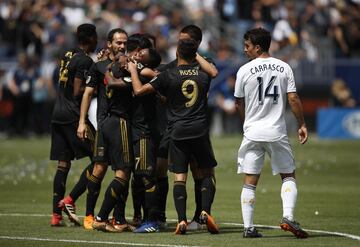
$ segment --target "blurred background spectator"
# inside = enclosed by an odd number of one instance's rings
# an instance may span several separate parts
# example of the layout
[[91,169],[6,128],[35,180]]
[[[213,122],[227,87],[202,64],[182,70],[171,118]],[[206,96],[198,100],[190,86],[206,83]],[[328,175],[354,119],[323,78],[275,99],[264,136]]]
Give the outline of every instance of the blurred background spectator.
[[357,76],[360,70],[360,3],[356,0],[310,0],[306,1],[282,0],[110,0],[1,0],[0,8],[0,132],[11,134],[48,134],[50,117],[57,88],[58,57],[64,50],[74,45],[74,31],[77,25],[86,22],[95,23],[99,36],[98,51],[106,45],[106,34],[111,28],[122,27],[129,33],[148,33],[156,37],[156,47],[162,56],[162,62],[168,62],[175,58],[176,41],[179,30],[186,24],[195,24],[203,28],[203,40],[199,50],[201,54],[210,57],[215,61],[220,73],[213,81],[209,98],[211,118],[220,120],[214,122],[213,126],[217,133],[230,133],[240,131],[241,127],[233,107],[232,89],[237,69],[246,62],[242,43],[243,35],[249,28],[262,26],[270,30],[273,36],[271,51],[272,55],[286,61],[293,67],[300,95],[302,99],[310,130],[315,131],[315,115],[318,108],[332,106],[345,106],[336,102],[332,82],[337,78],[342,78],[355,104],[360,101],[360,84]]

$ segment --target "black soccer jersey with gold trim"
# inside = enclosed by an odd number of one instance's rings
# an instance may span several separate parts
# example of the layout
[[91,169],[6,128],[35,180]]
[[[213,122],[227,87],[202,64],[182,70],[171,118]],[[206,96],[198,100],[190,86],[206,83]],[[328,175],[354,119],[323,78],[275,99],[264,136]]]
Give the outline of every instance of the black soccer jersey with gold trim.
[[210,85],[211,77],[200,69],[200,65],[196,64],[182,65],[164,72],[150,82],[155,89],[166,96],[168,105],[168,122],[171,133],[171,138],[177,140],[190,139],[202,136],[208,132],[207,113],[207,95]]
[[84,84],[86,80],[88,71],[94,61],[82,50],[77,48],[66,52],[62,58],[60,66],[59,77],[59,89],[57,95],[56,101],[53,112],[52,119],[52,123],[65,124],[76,122],[79,120],[81,99],[82,99],[82,95],[74,96],[73,92],[74,88],[74,79],[78,78],[82,80]]

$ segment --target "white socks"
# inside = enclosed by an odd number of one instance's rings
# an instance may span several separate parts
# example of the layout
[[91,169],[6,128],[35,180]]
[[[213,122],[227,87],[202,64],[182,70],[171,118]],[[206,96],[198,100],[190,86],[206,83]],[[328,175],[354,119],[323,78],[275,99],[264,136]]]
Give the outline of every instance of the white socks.
[[294,219],[294,211],[296,203],[297,197],[297,190],[296,183],[295,179],[291,177],[286,177],[283,181],[281,189],[281,195],[283,206],[283,216],[291,221],[295,220]]
[[255,194],[256,186],[251,185],[247,184],[244,184],[243,187],[241,195],[241,200],[242,212],[244,227],[245,228],[253,227],[253,218],[255,203]]

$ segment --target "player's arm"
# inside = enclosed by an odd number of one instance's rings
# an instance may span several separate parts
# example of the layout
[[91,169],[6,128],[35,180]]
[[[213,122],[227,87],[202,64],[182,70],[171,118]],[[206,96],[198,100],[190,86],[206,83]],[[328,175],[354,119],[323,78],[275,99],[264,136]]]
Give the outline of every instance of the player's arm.
[[133,89],[134,94],[137,96],[141,96],[152,93],[156,92],[156,91],[150,83],[142,84],[139,78],[138,72],[137,69],[137,63],[135,62],[131,62],[131,60],[128,64],[128,69],[131,74],[132,83]]
[[245,99],[244,97],[240,98],[235,97],[235,106],[237,110],[238,111],[240,116],[240,121],[241,119],[242,123],[244,123],[245,117]]
[[211,78],[215,78],[218,74],[218,71],[214,64],[211,63],[207,61],[207,60],[197,53],[196,56],[196,60],[199,64],[202,70],[204,70]]
[[152,78],[156,77],[159,73],[158,71],[150,69],[151,68],[145,68],[141,70],[140,75],[141,75],[148,78]]
[[112,73],[111,70],[107,70],[105,74],[104,79],[108,86],[108,87],[113,88],[122,88],[130,86],[120,78],[115,78]]
[[80,109],[80,117],[77,131],[77,135],[80,139],[84,139],[87,138],[86,129],[86,118],[90,105],[93,93],[94,93],[95,89],[96,88],[90,87],[85,87],[85,90],[83,94]]
[[85,90],[85,86],[84,88],[83,83],[84,81],[81,79],[76,77],[74,78],[74,82],[73,95],[76,97],[78,97],[82,95]]
[[288,101],[292,111],[298,123],[298,137],[301,144],[307,143],[306,142],[308,138],[308,133],[304,119],[302,105],[297,93],[295,92],[291,92],[287,94],[288,98]]

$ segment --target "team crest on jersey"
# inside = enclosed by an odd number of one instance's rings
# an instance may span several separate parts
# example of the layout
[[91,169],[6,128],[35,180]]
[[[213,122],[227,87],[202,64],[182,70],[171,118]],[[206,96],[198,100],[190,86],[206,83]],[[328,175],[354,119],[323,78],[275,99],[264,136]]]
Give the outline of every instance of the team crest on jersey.
[[91,76],[87,76],[87,78],[85,82],[87,84],[90,82],[91,78]]
[[131,77],[125,77],[122,79],[126,82],[131,82],[131,80],[132,82]]

